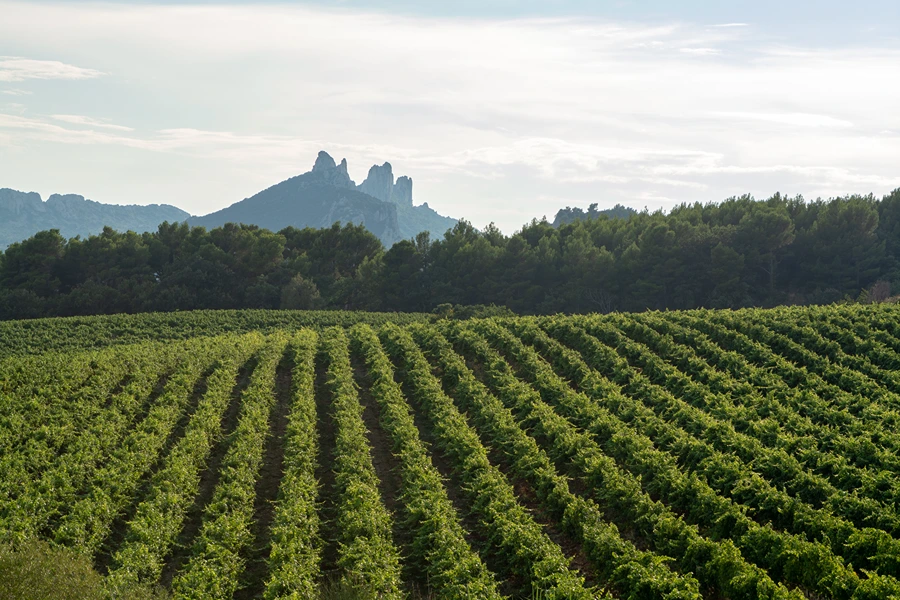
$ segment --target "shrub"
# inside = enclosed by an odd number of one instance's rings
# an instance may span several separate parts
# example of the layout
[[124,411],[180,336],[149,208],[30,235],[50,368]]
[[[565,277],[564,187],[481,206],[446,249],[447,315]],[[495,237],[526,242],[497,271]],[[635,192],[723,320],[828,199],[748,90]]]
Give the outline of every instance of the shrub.
[[135,587],[114,592],[107,588],[105,578],[95,571],[88,558],[64,547],[55,547],[43,541],[32,540],[16,546],[0,546],[0,600],[96,600],[100,599],[133,600],[162,600],[168,596],[161,590],[153,590],[143,587]]

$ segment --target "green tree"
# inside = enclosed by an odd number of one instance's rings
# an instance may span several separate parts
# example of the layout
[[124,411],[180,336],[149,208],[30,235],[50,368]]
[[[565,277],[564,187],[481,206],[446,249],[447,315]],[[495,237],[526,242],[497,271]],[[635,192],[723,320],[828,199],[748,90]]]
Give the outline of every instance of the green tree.
[[749,286],[744,279],[744,257],[734,249],[727,246],[720,242],[710,251],[709,274],[714,286],[711,292],[709,304],[714,308],[734,308],[746,306],[750,303]]
[[824,205],[810,231],[809,248],[810,263],[808,267],[816,284],[822,288],[833,287],[846,293],[858,294],[860,290],[874,282],[880,276],[885,260],[885,250],[886,242],[877,235],[879,220],[876,200],[871,196],[850,196],[832,201]]
[[778,279],[778,267],[782,260],[785,248],[792,244],[795,238],[795,228],[784,204],[772,203],[756,203],[749,206],[750,210],[741,217],[736,232],[737,241],[740,245],[740,250],[749,264],[763,272],[767,290],[767,300],[772,301],[776,295],[776,286]]
[[281,293],[280,308],[284,309],[305,310],[312,310],[320,307],[321,297],[317,288],[313,282],[298,274],[294,276],[288,284],[283,288]]

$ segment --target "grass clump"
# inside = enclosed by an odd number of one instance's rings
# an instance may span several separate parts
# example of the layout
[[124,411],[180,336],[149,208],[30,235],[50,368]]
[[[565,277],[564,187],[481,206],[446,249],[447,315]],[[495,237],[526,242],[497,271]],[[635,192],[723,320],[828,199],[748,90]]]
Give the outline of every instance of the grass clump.
[[57,547],[39,540],[31,540],[15,545],[0,545],[0,600],[166,600],[169,596],[162,590],[139,586],[121,590],[113,590],[108,587],[106,579],[96,571],[88,558],[64,547]]

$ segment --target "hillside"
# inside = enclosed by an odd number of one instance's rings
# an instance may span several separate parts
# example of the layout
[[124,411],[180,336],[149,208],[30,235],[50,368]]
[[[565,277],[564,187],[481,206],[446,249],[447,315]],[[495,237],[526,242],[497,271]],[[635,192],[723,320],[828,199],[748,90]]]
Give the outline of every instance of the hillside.
[[414,239],[417,234],[427,231],[432,239],[441,239],[446,231],[455,226],[458,221],[450,217],[444,217],[429,207],[427,202],[419,206],[403,205],[397,205],[398,223],[401,234],[401,239]]
[[100,233],[106,225],[120,231],[132,230],[139,233],[156,230],[159,224],[165,221],[174,222],[183,221],[189,217],[188,213],[174,206],[154,204],[145,206],[133,205],[111,205],[88,200],[78,195],[51,195],[45,203],[37,192],[25,193],[3,187],[0,191],[0,249],[30,237],[41,230],[58,229],[64,237],[83,236]]
[[[622,598],[698,600],[713,598],[796,600],[804,597],[877,600],[900,596],[900,451],[897,368],[900,363],[900,308],[893,306],[836,306],[769,310],[701,311],[428,322],[424,315],[242,311],[63,319],[0,324],[0,340],[22,336],[29,342],[0,355],[0,389],[5,407],[0,427],[0,545],[36,537],[76,550],[102,571],[109,589],[161,584],[176,598],[317,598],[320,584],[339,581],[362,590],[365,598]],[[100,328],[123,336],[104,336],[104,348],[91,347]]]
[[389,203],[377,201],[363,193],[350,189],[344,189],[323,183],[310,173],[289,179],[228,207],[201,217],[192,217],[187,221],[193,226],[202,226],[212,229],[230,222],[256,225],[276,232],[288,226],[299,227],[325,228],[336,222],[362,224],[385,244],[390,245],[402,238],[397,217],[397,207]]
[[349,177],[346,159],[339,164],[324,151],[319,154],[312,170],[284,181],[219,211],[203,216],[189,219],[190,224],[214,228],[229,222],[257,225],[275,231],[291,226],[298,228],[328,228],[335,222],[361,224],[378,237],[387,248],[402,239],[410,239],[420,232],[429,231],[433,237],[439,237],[456,223],[455,219],[441,216],[426,204],[414,207],[412,196],[412,179],[404,176],[395,181],[390,163],[372,167],[365,181],[358,185]]
[[419,232],[428,231],[433,239],[439,238],[457,223],[456,219],[440,215],[426,204],[413,205],[413,180],[405,175],[394,180],[391,163],[372,166],[365,181],[358,185],[349,178],[345,159],[338,165],[326,152],[320,152],[312,171],[291,178],[225,208],[203,216],[192,216],[185,211],[171,205],[109,205],[89,200],[77,195],[51,195],[44,203],[38,193],[26,193],[4,188],[0,189],[0,251],[45,230],[58,229],[64,238],[99,234],[106,225],[118,231],[148,232],[156,230],[160,223],[189,221],[193,225],[215,228],[229,222],[255,225],[275,231],[291,226],[298,228],[329,228],[336,222],[363,225],[389,247],[399,240],[414,238]]

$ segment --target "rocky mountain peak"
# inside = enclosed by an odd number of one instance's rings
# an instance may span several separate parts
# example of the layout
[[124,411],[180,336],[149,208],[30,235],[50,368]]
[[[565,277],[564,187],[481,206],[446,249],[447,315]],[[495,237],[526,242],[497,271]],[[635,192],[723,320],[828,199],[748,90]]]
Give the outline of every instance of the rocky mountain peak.
[[[335,168],[336,164],[333,158],[325,151],[320,151],[317,156],[317,158],[313,167],[312,172],[320,172],[330,170]],[[341,164],[345,164],[346,160]]]
[[392,165],[386,161],[382,166],[374,165],[370,168],[366,180],[358,186],[359,190],[384,202],[390,202],[398,205],[412,207],[412,179],[406,176],[399,177],[395,182],[392,170]]
[[320,151],[318,155],[312,171],[314,181],[321,183],[321,182],[338,187],[345,188],[356,188],[355,183],[349,178],[347,161],[344,158],[339,165],[335,163],[334,159],[325,151]]
[[43,210],[43,203],[41,197],[38,193],[32,192],[27,193],[21,192],[7,188],[0,188],[0,212],[4,211],[8,211],[14,214],[19,214],[26,211]]
[[412,194],[412,179],[407,176],[402,176],[397,178],[392,191],[391,200],[398,205],[407,206],[411,207],[413,205]]
[[48,205],[54,205],[69,206],[82,204],[86,201],[83,195],[71,194],[53,194],[48,197],[47,201]]
[[385,162],[382,166],[374,165],[369,169],[367,178],[359,185],[359,190],[384,202],[390,202],[394,181],[391,163]]

